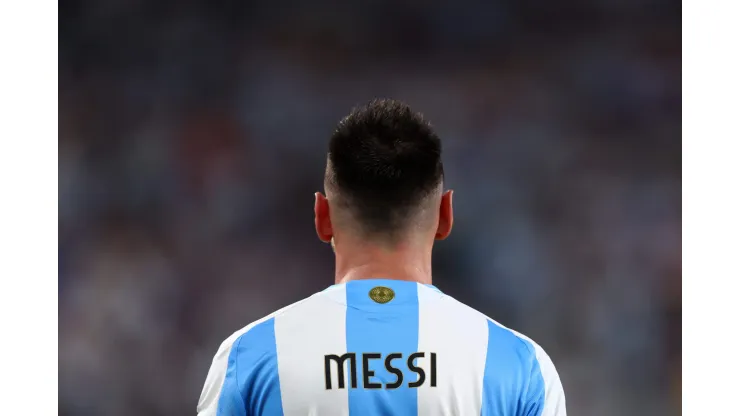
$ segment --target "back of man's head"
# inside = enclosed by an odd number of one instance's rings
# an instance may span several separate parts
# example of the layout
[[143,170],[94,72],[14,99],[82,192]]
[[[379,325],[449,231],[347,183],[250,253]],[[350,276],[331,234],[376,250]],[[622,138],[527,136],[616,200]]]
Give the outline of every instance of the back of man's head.
[[405,104],[392,100],[374,100],[365,106],[355,109],[339,123],[330,141],[325,179],[325,187],[331,208],[331,220],[334,228],[348,228],[365,238],[392,243],[397,242],[415,230],[436,229],[439,220],[440,200],[442,195],[443,169],[440,139],[420,114],[415,113]]

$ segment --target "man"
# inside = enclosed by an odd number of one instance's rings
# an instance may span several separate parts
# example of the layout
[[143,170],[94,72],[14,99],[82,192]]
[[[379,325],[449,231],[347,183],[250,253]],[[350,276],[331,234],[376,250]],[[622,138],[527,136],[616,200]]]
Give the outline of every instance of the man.
[[425,121],[404,104],[390,100],[378,100],[356,110],[340,122],[330,141],[324,184],[326,195],[315,193],[315,226],[319,239],[333,245],[336,264],[335,285],[304,300],[280,310],[237,331],[222,344],[213,361],[197,408],[202,416],[271,415],[423,415],[566,416],[563,386],[550,359],[539,345],[452,298],[432,286],[431,258],[433,242],[448,237],[453,225],[452,191],[444,191],[440,140]]

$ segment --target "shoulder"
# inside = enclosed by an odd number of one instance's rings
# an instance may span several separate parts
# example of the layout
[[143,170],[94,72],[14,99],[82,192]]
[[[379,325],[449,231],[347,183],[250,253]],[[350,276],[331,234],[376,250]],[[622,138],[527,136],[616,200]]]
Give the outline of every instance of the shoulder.
[[530,351],[529,359],[531,363],[529,367],[529,374],[526,392],[526,400],[528,400],[528,405],[540,410],[542,416],[566,416],[565,403],[565,397],[561,380],[553,362],[550,357],[541,346],[527,336],[505,327],[491,320],[496,325],[525,342]]
[[[500,392],[511,386],[513,381],[518,387],[515,394],[527,403],[531,408],[541,409],[542,416],[565,416],[565,399],[560,378],[550,357],[539,344],[527,336],[505,326],[473,308],[445,295],[442,300],[450,311],[468,321],[476,321],[478,328],[487,328],[487,339],[486,362],[484,372],[484,383],[487,388]],[[488,400],[495,400],[496,395],[489,395]]]
[[282,318],[298,316],[305,318],[307,315],[317,319],[316,312],[324,312],[328,305],[337,305],[344,302],[343,293],[339,293],[339,287],[333,286],[332,287],[284,307],[268,315],[254,321],[242,328],[236,331],[223,341],[219,348],[219,352],[226,352],[231,350],[235,347],[247,344],[258,344],[260,340],[272,338],[272,342],[274,342],[274,332],[275,322]]
[[[538,409],[543,416],[565,416],[565,396],[559,375],[551,358],[539,344],[527,336],[507,327],[476,310],[451,298],[456,303],[457,307],[466,310],[467,314],[485,320],[488,331],[488,345],[485,374],[485,381],[494,386],[498,385],[502,357],[508,357],[509,361],[508,365],[515,363],[511,370],[511,374],[517,374],[522,383],[520,393],[529,409]],[[498,362],[494,367],[493,360]]]
[[487,330],[489,343],[494,343],[516,351],[523,356],[528,356],[535,357],[537,348],[542,348],[525,335],[507,327],[468,305],[463,303],[448,295],[443,295],[441,301],[441,306],[450,314],[458,317],[459,320],[466,322],[476,322],[479,327],[485,327]]
[[507,327],[477,310],[463,303],[448,295],[443,295],[442,301],[449,309],[454,311],[466,321],[475,321],[484,322],[487,328],[489,349],[494,348],[498,353],[506,355],[505,353],[514,354],[522,364],[527,364],[539,366],[544,376],[551,374],[554,370],[554,366],[549,356],[539,344],[527,336],[513,329]]
[[242,343],[245,339],[248,341],[256,341],[270,336],[270,332],[274,332],[274,323],[275,319],[286,314],[290,314],[301,308],[301,306],[316,298],[316,294],[284,307],[272,313],[254,321],[236,331],[223,341],[219,348],[219,352],[228,351]]
[[234,332],[222,342],[213,359],[198,404],[198,414],[210,416],[217,414],[216,410],[219,405],[219,398],[223,396],[224,405],[239,407],[242,400],[242,387],[248,380],[257,381],[265,385],[271,386],[275,378],[277,366],[275,346],[275,318],[291,313],[310,301],[314,297],[310,297],[285,307],[257,320]]

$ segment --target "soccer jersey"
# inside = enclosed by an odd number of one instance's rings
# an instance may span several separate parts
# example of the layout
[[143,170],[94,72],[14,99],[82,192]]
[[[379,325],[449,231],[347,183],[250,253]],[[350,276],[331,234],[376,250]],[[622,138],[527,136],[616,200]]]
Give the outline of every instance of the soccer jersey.
[[202,416],[343,415],[407,415],[566,416],[565,398],[559,377],[550,359],[541,347],[526,337],[505,327],[431,286],[412,282],[373,279],[338,284],[255,322],[238,331],[223,342],[214,359],[198,404],[198,414]]

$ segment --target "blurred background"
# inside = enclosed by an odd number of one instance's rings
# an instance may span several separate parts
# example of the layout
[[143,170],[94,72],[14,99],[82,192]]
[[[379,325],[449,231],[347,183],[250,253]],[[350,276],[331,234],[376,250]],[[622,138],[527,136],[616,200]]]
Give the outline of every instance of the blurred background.
[[401,98],[432,121],[442,138],[448,187],[456,190],[456,224],[452,237],[436,248],[434,281],[439,288],[538,341],[552,356],[564,383],[570,415],[680,415],[681,229],[681,3],[676,0],[519,0],[479,1],[361,0],[344,1],[66,0],[60,1],[59,60],[59,409],[61,415],[193,415],[210,362],[221,341],[247,323],[333,284],[333,252],[315,237],[312,219],[313,191],[321,190],[327,140],[335,125],[353,106],[377,97]]

